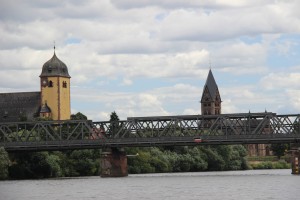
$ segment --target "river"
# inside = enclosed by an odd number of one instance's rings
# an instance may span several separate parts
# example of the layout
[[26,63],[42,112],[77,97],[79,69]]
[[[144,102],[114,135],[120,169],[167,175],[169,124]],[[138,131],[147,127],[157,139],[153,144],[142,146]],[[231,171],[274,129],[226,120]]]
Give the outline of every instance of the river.
[[182,199],[186,200],[199,199],[207,200],[214,199],[230,200],[234,199],[249,200],[269,199],[276,200],[282,200],[286,199],[293,200],[300,200],[300,176],[291,175],[291,170],[260,170],[238,171],[214,172],[180,173],[149,174],[133,175],[122,178],[111,178],[89,177],[48,179],[36,180],[26,180],[0,181],[0,200],[93,200],[97,199],[114,200],[144,200],[156,200],[161,199],[165,200],[172,199]]

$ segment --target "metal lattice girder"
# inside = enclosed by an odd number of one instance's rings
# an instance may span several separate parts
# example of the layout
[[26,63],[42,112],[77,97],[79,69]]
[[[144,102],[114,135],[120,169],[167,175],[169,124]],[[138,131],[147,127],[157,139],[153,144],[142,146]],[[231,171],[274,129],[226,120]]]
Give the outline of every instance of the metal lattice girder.
[[170,116],[142,117],[128,118],[127,120],[111,122],[109,121],[96,122],[88,121],[44,121],[30,122],[0,123],[0,146],[4,146],[8,151],[23,150],[48,150],[71,149],[89,148],[112,147],[139,146],[166,145],[231,144],[254,143],[270,143],[291,142],[296,143],[300,141],[300,115],[277,115],[274,113],[247,113],[233,114],[211,115],[192,115]]

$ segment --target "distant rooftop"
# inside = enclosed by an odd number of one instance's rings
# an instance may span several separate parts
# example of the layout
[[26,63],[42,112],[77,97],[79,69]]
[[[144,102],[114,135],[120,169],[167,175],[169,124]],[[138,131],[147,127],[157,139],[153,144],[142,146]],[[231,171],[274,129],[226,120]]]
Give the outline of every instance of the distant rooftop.
[[41,93],[39,92],[22,92],[18,93],[0,93],[0,122],[9,122],[25,120],[31,120],[34,118],[39,116],[39,112],[41,99]]

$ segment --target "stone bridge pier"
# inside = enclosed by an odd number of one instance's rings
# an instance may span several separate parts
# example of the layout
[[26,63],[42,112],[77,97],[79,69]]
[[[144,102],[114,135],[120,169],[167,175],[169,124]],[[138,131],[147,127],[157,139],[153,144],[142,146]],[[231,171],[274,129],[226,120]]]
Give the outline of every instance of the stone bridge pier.
[[127,156],[123,148],[108,148],[102,151],[100,164],[101,168],[101,172],[100,176],[103,177],[123,177],[128,176],[127,157]]
[[299,175],[300,173],[300,147],[299,143],[298,145],[293,144],[291,148],[291,158],[292,170],[292,174]]

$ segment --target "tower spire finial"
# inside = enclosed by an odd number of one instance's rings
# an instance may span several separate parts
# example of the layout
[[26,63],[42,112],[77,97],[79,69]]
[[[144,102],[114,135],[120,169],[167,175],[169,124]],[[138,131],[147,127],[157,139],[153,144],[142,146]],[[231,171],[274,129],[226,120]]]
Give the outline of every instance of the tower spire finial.
[[211,56],[209,54],[209,68],[211,71]]
[[55,39],[54,42],[54,55],[55,53],[55,47],[56,49],[55,44]]

